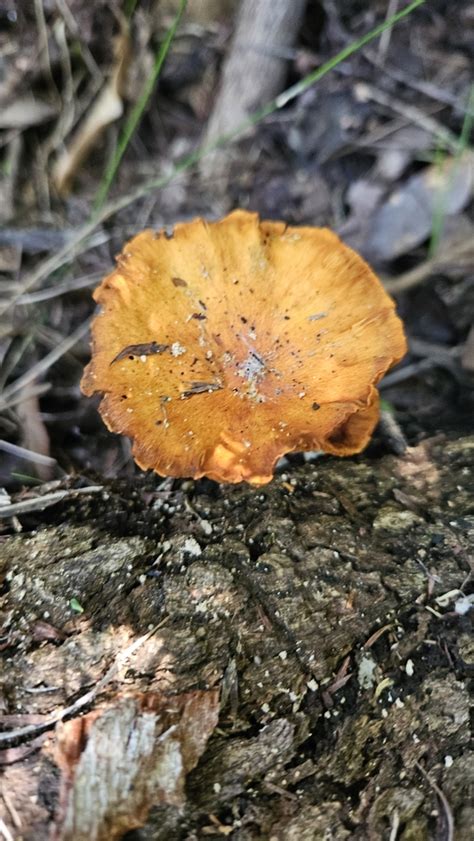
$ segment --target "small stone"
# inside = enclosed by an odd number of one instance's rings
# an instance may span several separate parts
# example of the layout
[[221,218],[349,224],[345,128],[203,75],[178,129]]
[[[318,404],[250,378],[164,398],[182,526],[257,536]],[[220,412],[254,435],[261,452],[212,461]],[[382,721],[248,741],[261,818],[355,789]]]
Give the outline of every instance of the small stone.
[[373,525],[374,530],[379,531],[399,532],[403,533],[424,522],[422,518],[410,510],[400,510],[391,505],[387,505],[382,507],[378,514],[374,520]]
[[195,557],[199,557],[202,553],[202,549],[197,541],[194,537],[188,537],[184,542],[183,548],[183,552],[184,552]]

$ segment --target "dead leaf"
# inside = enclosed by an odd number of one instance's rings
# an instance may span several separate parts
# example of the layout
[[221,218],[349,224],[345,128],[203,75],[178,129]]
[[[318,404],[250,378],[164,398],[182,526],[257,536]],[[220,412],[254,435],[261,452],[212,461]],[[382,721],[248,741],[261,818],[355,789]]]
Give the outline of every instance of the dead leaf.
[[474,179],[474,155],[470,150],[455,159],[447,159],[442,165],[434,164],[409,179],[404,186],[393,192],[389,198],[375,213],[369,228],[369,236],[363,251],[373,260],[389,261],[407,253],[427,239],[433,229],[434,220],[438,211],[448,217],[460,212],[466,205],[473,193]]
[[[21,425],[22,445],[34,454],[50,457],[50,442],[48,433],[40,412],[39,399],[37,395],[25,396],[19,403],[17,409],[17,415]],[[32,454],[31,462],[36,474],[42,481],[46,482],[50,480],[54,473],[54,462],[48,463],[41,459],[35,460]]]
[[385,182],[392,183],[400,179],[406,169],[421,152],[428,152],[432,147],[432,134],[416,124],[403,126],[389,135],[388,139],[383,139],[381,144],[376,144],[377,155],[376,174]]
[[103,708],[58,726],[55,759],[61,771],[59,805],[52,832],[52,841],[113,841],[122,837],[126,832],[144,825],[151,806],[161,804],[182,806],[185,800],[184,787],[186,776],[196,765],[218,721],[219,707],[219,691],[192,691],[174,697],[161,694],[146,694],[123,696]]
[[84,160],[89,153],[98,143],[106,127],[121,117],[124,109],[122,98],[130,60],[130,37],[126,24],[122,22],[122,33],[116,38],[115,51],[115,63],[109,80],[98,96],[85,120],[72,140],[70,145],[58,159],[53,170],[53,179],[60,195],[67,195],[71,188],[74,179]]
[[62,631],[44,620],[38,619],[32,624],[31,633],[32,639],[37,642],[54,641],[64,641],[68,636]]

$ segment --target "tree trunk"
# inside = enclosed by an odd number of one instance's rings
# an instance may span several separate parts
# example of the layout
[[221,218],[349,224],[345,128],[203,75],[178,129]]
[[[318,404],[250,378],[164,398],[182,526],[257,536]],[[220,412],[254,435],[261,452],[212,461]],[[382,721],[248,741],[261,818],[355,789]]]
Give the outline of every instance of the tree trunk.
[[468,690],[463,678],[472,655],[465,595],[473,533],[471,481],[474,439],[451,440],[439,437],[397,457],[345,459],[324,458],[299,466],[292,464],[263,489],[218,486],[210,482],[168,484],[146,476],[132,484],[116,483],[89,498],[72,494],[52,508],[20,515],[24,533],[3,536],[1,547],[2,698],[0,753],[3,775],[0,815],[3,836],[33,841],[114,839],[172,841],[231,836],[238,841],[345,839],[370,841],[386,837],[417,841],[446,837],[453,820],[458,838],[467,838],[473,821],[468,802]]

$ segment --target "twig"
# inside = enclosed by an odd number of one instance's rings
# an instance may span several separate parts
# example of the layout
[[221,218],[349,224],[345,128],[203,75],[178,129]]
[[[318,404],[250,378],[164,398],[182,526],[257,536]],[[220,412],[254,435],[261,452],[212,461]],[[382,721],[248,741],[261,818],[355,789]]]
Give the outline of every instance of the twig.
[[408,446],[408,443],[402,430],[395,417],[389,411],[382,409],[379,423],[380,429],[390,448],[396,455],[402,455],[406,450]]
[[437,795],[443,807],[445,813],[447,825],[447,836],[446,841],[454,841],[454,819],[450,805],[444,793],[441,789],[431,778],[418,761],[415,761],[415,765],[425,779]]
[[404,273],[397,278],[384,281],[384,286],[389,293],[393,295],[399,294],[420,284],[435,272],[454,264],[461,263],[465,259],[473,258],[474,250],[474,245],[472,235],[468,235],[461,238],[455,238],[448,243],[442,250],[430,259],[425,261],[418,266]]
[[385,633],[393,629],[393,623],[390,623],[378,629],[367,639],[363,645],[363,648],[366,649],[372,647],[379,638]]
[[372,65],[383,70],[386,75],[395,81],[420,93],[427,97],[444,105],[447,105],[461,113],[466,113],[467,109],[458,99],[447,91],[430,82],[420,79],[410,77],[399,67],[392,66],[381,62],[377,55],[370,50],[364,50],[362,54],[364,58]]
[[444,365],[449,366],[462,355],[462,347],[458,346],[447,348],[441,345],[418,338],[412,337],[409,343],[409,350],[414,355],[423,358],[429,358]]
[[14,503],[0,504],[0,519],[7,519],[15,516],[44,510],[49,507],[58,503],[67,498],[73,497],[77,495],[92,494],[100,492],[104,489],[102,485],[95,485],[83,488],[69,489],[53,492],[40,496]]
[[64,21],[59,20],[54,27],[55,39],[59,49],[61,70],[63,81],[63,88],[61,96],[63,105],[53,130],[40,146],[40,158],[39,165],[44,166],[45,172],[49,171],[48,161],[52,152],[61,145],[73,125],[75,109],[75,94],[70,52],[66,37]]
[[392,822],[390,834],[389,841],[396,841],[398,833],[400,826],[400,818],[398,810],[395,808],[392,814]]
[[22,305],[26,305],[52,299],[71,292],[90,287],[97,284],[103,278],[104,271],[89,274],[79,278],[71,279],[60,284],[45,288],[33,293],[27,294],[23,296],[19,299],[18,303]]
[[11,765],[21,761],[35,752],[38,748],[42,746],[48,735],[45,731],[27,744],[15,747],[11,747],[0,750],[0,766]]
[[435,360],[423,359],[418,362],[412,363],[401,368],[386,376],[380,384],[380,389],[383,390],[399,384],[412,377],[417,375],[422,372],[437,366]]
[[423,359],[417,362],[407,365],[386,376],[380,384],[380,389],[383,390],[399,384],[412,377],[417,375],[422,372],[437,366],[435,360]]
[[102,84],[103,76],[101,69],[97,64],[85,41],[81,37],[80,29],[72,13],[67,4],[66,0],[55,0],[58,10],[62,16],[67,27],[74,38],[79,42],[80,46],[81,56],[90,74],[94,77],[98,78]]
[[399,100],[392,96],[365,82],[358,82],[355,87],[356,95],[364,102],[371,100],[396,113],[404,117],[408,117],[414,124],[418,125],[425,130],[441,141],[454,153],[459,152],[459,139],[450,131],[432,117],[425,114],[422,110],[415,106]]
[[26,448],[1,439],[0,440],[0,450],[8,453],[13,456],[46,466],[57,466],[57,462],[55,458],[38,453]]
[[34,0],[34,9],[40,44],[40,56],[43,52],[43,67],[57,92],[51,66],[48,39],[48,33],[42,0]]
[[[413,125],[410,119],[404,119],[400,117],[393,117],[389,122],[379,125],[375,128],[368,130],[366,134],[357,139],[354,138],[351,143],[357,149],[362,148],[380,150],[397,148],[398,149],[400,145],[396,137],[396,133],[408,126]],[[438,113],[442,106],[436,105],[426,109],[429,115]],[[395,143],[390,141],[390,136],[395,134]],[[417,152],[416,147],[412,147],[411,151]],[[381,142],[388,139],[388,143]]]
[[[384,62],[390,44],[392,29],[387,29],[382,35],[380,39],[377,56],[380,62]],[[399,0],[389,0],[386,15],[387,20],[397,12]]]
[[5,841],[14,841],[14,839],[12,835],[1,817],[0,818],[0,832]]
[[4,389],[3,393],[0,399],[0,411],[9,407],[9,398],[11,397],[45,373],[48,369],[71,349],[88,331],[92,319],[90,317],[78,327],[70,336],[66,338],[55,348],[48,354],[40,360],[25,373]]
[[[10,400],[9,400],[7,408],[10,410],[16,406],[22,404],[27,400],[34,396],[41,396],[48,392],[51,387],[51,383],[41,383],[24,390]],[[4,410],[0,402],[0,409]]]
[[9,795],[4,786],[2,786],[1,790],[1,796],[9,813],[13,823],[16,829],[21,829],[22,824],[20,817],[17,812],[11,800]]

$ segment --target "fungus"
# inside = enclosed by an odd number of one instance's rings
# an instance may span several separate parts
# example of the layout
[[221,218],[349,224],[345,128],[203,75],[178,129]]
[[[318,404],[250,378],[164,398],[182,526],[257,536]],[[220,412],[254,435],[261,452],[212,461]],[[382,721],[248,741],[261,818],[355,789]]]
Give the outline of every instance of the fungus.
[[343,456],[359,452],[367,445],[379,416],[377,382],[406,352],[404,332],[393,302],[367,264],[328,229],[289,226],[279,221],[260,221],[257,215],[239,209],[218,222],[194,221],[176,225],[173,236],[144,230],[128,243],[119,258],[116,270],[104,280],[93,295],[102,309],[92,325],[93,355],[80,384],[85,395],[103,394],[100,411],[107,428],[133,438],[133,456],[140,467],[167,477],[207,477],[223,482],[245,481],[258,486],[271,480],[276,461],[290,451],[317,450]]

